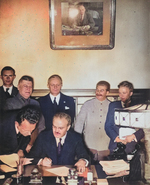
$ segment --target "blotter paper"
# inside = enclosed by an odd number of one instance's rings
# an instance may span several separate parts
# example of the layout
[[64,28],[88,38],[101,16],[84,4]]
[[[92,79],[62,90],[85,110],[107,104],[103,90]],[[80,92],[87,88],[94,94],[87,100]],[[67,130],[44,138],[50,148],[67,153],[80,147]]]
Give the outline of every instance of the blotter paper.
[[67,176],[69,172],[69,168],[64,166],[60,167],[58,167],[47,169],[45,170],[56,175],[57,176]]

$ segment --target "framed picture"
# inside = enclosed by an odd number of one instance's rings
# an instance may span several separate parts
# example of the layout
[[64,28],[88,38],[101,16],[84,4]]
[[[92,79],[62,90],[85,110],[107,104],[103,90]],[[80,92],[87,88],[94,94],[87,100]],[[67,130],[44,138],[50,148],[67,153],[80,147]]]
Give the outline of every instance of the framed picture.
[[83,50],[110,49],[114,48],[115,36],[115,22],[116,4],[116,0],[50,0],[50,45],[52,49],[57,50],[64,49],[68,50],[81,49]]

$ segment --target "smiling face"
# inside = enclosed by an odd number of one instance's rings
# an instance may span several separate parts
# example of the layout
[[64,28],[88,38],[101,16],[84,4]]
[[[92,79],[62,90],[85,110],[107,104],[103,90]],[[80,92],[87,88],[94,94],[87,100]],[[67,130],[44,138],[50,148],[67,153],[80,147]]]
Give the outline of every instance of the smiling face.
[[27,99],[31,96],[33,88],[33,85],[31,81],[23,80],[18,84],[18,88],[20,95],[26,99]]
[[2,75],[1,78],[3,82],[3,85],[7,87],[11,87],[13,84],[13,80],[14,80],[16,76],[14,74],[12,70],[4,70]]
[[22,122],[19,126],[19,124],[16,120],[15,125],[19,131],[23,136],[27,136],[31,135],[32,131],[35,129],[36,125],[36,123],[34,124],[30,124],[26,119],[23,121]]
[[68,125],[68,121],[64,118],[54,117],[53,122],[53,134],[55,138],[60,138],[64,136],[69,129],[70,127],[70,125]]
[[98,86],[97,86],[96,90],[95,94],[96,92],[96,97],[99,101],[103,101],[107,98],[106,97],[109,93],[109,91],[107,91],[107,87],[104,85],[100,85]]
[[120,86],[119,91],[119,96],[122,102],[126,103],[130,98],[132,96],[133,92],[132,91],[131,93],[129,88],[124,86]]
[[50,92],[53,96],[57,96],[60,92],[61,90],[62,84],[61,80],[57,77],[53,77],[55,78],[51,78],[48,82],[48,85]]

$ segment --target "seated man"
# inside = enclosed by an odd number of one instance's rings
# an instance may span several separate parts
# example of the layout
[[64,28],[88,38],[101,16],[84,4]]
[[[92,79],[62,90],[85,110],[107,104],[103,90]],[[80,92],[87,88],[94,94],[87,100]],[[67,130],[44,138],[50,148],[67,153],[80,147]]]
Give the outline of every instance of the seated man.
[[[52,163],[54,165],[75,165],[80,172],[84,171],[89,159],[89,158],[82,140],[81,135],[73,131],[69,131],[69,129],[71,125],[71,118],[68,114],[60,112],[56,114],[55,114],[53,118],[53,129],[50,131],[45,131],[41,132],[36,141],[35,144],[29,153],[31,157],[32,157],[36,160],[33,161],[39,165],[47,166],[51,167]],[[75,162],[75,157],[77,157],[77,162]]]
[[114,117],[115,108],[124,108],[132,106],[138,104],[138,103],[133,101],[131,97],[133,93],[133,84],[127,81],[123,81],[118,85],[119,91],[119,96],[121,100],[122,101],[118,101],[112,102],[110,103],[109,107],[105,124],[105,129],[107,134],[110,138],[109,149],[111,153],[117,148],[117,143],[121,143],[120,142],[126,145],[126,147],[125,151],[127,154],[133,151],[135,148],[136,143],[141,140],[144,136],[143,128],[136,131],[132,134],[130,136],[127,132],[127,136],[123,139],[119,138],[119,131],[120,127],[116,125],[115,126]]
[[87,12],[83,4],[82,3],[78,5],[79,14],[78,14],[75,22],[73,26],[74,28],[78,27],[76,28],[80,28],[81,31],[92,31],[95,25],[95,23],[92,16],[89,12]]
[[85,102],[82,107],[79,113],[75,122],[75,128],[74,126],[75,131],[79,133],[83,133],[84,139],[85,142],[87,146],[92,152],[95,156],[94,159],[97,160],[104,160],[104,159],[109,153],[108,147],[110,139],[109,138],[106,133],[104,129],[105,122],[109,104],[111,102],[107,99],[107,95],[109,94],[110,89],[110,85],[108,82],[104,81],[99,81],[96,86],[96,92],[95,90],[96,97],[92,99]]
[[2,121],[1,119],[0,130],[0,155],[5,154],[18,153],[18,155],[23,157],[25,149],[30,140],[30,136],[34,129],[35,129],[38,122],[39,121],[40,113],[38,109],[30,105],[25,107],[20,110],[7,112],[6,117],[4,116]]

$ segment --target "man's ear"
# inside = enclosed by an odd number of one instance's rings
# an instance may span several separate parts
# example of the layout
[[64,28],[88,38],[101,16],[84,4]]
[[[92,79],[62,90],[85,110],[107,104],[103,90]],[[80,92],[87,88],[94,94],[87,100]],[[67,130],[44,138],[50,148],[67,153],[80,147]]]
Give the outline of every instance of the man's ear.
[[130,92],[130,96],[134,95],[133,94],[133,92]]
[[19,124],[16,120],[15,123],[15,128],[16,126],[18,130],[18,128]]
[[67,129],[67,131],[70,129],[71,125],[69,125]]
[[106,96],[111,92],[107,91]]
[[0,74],[0,79],[2,79],[2,76]]

